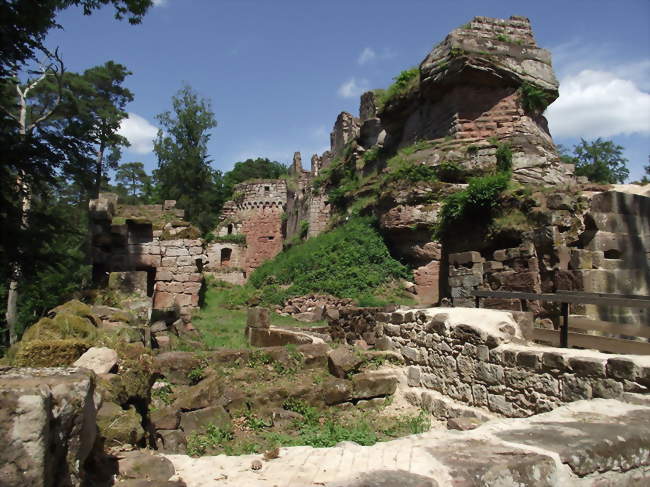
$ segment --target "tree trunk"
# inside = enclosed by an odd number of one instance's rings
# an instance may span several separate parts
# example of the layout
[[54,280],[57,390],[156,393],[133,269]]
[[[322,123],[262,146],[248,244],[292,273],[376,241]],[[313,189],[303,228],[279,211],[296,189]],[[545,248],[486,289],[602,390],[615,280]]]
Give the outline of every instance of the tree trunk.
[[99,194],[101,190],[101,186],[103,169],[103,156],[105,148],[104,144],[105,143],[101,142],[97,152],[95,180],[95,191],[94,198],[99,198]]

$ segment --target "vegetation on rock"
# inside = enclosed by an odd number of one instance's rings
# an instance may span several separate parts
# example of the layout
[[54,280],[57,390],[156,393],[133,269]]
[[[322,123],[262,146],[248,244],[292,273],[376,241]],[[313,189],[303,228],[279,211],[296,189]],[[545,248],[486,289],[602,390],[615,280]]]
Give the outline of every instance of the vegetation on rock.
[[340,297],[355,297],[381,285],[392,278],[406,277],[406,268],[392,258],[383,240],[368,219],[355,218],[335,229],[293,247],[260,266],[250,277],[250,284],[259,289],[272,285],[287,286],[285,295],[300,295],[312,292],[324,292]]

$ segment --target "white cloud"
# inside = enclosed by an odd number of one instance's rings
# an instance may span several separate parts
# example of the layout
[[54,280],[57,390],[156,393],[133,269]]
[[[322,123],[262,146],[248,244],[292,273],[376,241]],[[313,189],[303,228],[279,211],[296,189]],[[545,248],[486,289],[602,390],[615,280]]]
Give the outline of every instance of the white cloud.
[[631,64],[626,65],[606,71],[585,69],[575,74],[569,74],[560,81],[560,97],[546,110],[552,135],[559,137],[583,137],[587,138],[604,137],[626,134],[650,134],[650,94],[641,90],[635,81],[621,77],[621,74],[636,75],[648,64],[644,61],[635,67]]
[[345,82],[339,87],[338,92],[339,96],[346,98],[351,98],[359,96],[363,93],[368,90],[368,81],[364,79],[358,80],[354,77],[349,80]]
[[168,0],[153,0],[153,6],[155,7],[164,6],[166,5]]
[[376,52],[371,48],[367,47],[363,49],[358,58],[358,63],[359,65],[363,65],[375,59],[377,56]]
[[144,118],[134,113],[129,113],[128,118],[123,120],[118,131],[119,134],[123,136],[129,141],[131,146],[127,149],[139,154],[146,154],[152,151],[153,147],[153,140],[157,133],[158,129]]

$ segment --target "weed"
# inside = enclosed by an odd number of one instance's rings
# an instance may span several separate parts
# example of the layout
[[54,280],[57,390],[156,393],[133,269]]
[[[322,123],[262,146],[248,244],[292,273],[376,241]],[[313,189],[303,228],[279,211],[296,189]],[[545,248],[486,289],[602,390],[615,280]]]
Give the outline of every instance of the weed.
[[192,385],[196,384],[201,381],[204,377],[205,373],[204,371],[204,367],[199,367],[191,369],[187,374],[187,377]]
[[534,116],[536,116],[544,112],[544,111],[551,101],[551,96],[542,89],[525,82],[520,86],[520,97],[522,106],[526,112]]
[[402,71],[399,75],[393,78],[394,82],[384,91],[377,96],[377,100],[378,110],[380,111],[391,101],[397,98],[405,95],[415,88],[419,82],[419,67],[414,67],[407,70]]
[[497,145],[496,155],[497,163],[497,170],[501,172],[508,172],[512,170],[512,151],[510,145],[506,143]]
[[186,451],[189,456],[200,456],[205,454],[210,449],[214,449],[223,446],[225,442],[230,441],[234,438],[233,433],[229,430],[223,429],[213,424],[209,424],[204,433],[193,433],[188,436]]
[[167,380],[162,379],[158,382],[164,382],[164,386],[152,389],[152,398],[157,399],[161,402],[166,405],[170,405],[173,401],[172,396],[173,392],[171,384]]
[[221,243],[246,244],[246,236],[243,234],[229,234],[231,235],[217,236],[212,236],[212,242]]

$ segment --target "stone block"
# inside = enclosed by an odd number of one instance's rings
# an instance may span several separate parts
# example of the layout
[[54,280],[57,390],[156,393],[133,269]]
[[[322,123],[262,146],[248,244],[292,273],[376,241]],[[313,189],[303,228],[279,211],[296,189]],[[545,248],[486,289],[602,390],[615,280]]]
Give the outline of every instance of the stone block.
[[542,356],[542,363],[545,368],[550,369],[554,369],[562,372],[570,370],[568,359],[565,355],[558,352],[544,352]]
[[614,357],[607,360],[606,368],[607,376],[611,378],[625,380],[634,381],[638,375],[639,371],[639,368],[633,360],[621,357]]
[[110,372],[117,364],[118,360],[118,353],[111,349],[106,347],[91,347],[78,359],[74,362],[73,366],[78,367],[82,367],[91,370],[97,374],[102,374]]
[[77,368],[46,368],[40,369],[3,367],[0,371],[0,440],[3,446],[0,450],[0,484],[9,487],[46,487],[61,485],[79,487],[85,477],[84,466],[95,442],[97,429],[96,422],[96,406],[93,399],[95,383],[94,374],[88,370]]
[[488,394],[488,407],[491,411],[511,418],[514,414],[514,410],[512,404],[508,402],[504,396],[492,394]]
[[230,429],[231,422],[231,418],[222,406],[214,406],[194,411],[185,412],[181,414],[180,425],[186,435],[195,432],[202,432],[206,429],[208,425],[213,424],[223,429]]
[[407,367],[407,382],[410,387],[420,387],[421,383],[421,372],[419,367],[413,366]]
[[616,399],[621,397],[624,392],[623,384],[613,379],[592,379],[591,382],[592,394],[594,398]]
[[177,259],[177,266],[193,266],[194,264],[194,257],[192,256],[179,256]]
[[189,252],[187,248],[183,247],[166,247],[164,255],[167,257],[188,256],[189,256]]
[[479,252],[473,251],[469,251],[465,252],[449,254],[449,263],[452,265],[464,265],[468,264],[481,263],[485,261]]
[[517,364],[518,366],[533,370],[537,370],[541,369],[541,365],[542,351],[521,351],[517,356]]
[[172,308],[174,307],[174,294],[166,292],[154,292],[153,308],[157,309]]
[[502,384],[504,379],[504,370],[502,366],[488,363],[479,362],[476,368],[476,376],[477,380],[481,381],[489,385],[495,385]]
[[125,272],[112,272],[109,274],[108,285],[109,289],[118,291],[129,294],[137,293],[146,295],[147,291],[147,271],[127,271]]
[[171,267],[175,268],[176,266],[177,257],[172,257],[166,256],[161,258],[161,266],[164,267]]
[[247,327],[256,328],[270,328],[270,322],[269,311],[267,308],[259,307],[252,307],[247,309]]
[[571,357],[569,360],[569,364],[575,373],[580,376],[599,377],[605,377],[605,366],[606,362],[605,359],[586,357]]
[[158,268],[160,269],[157,269],[155,277],[156,281],[170,281],[173,279],[173,275],[170,271],[162,269]]
[[570,402],[592,398],[592,389],[589,380],[572,374],[565,374],[560,380],[560,392],[562,401],[566,402]]

